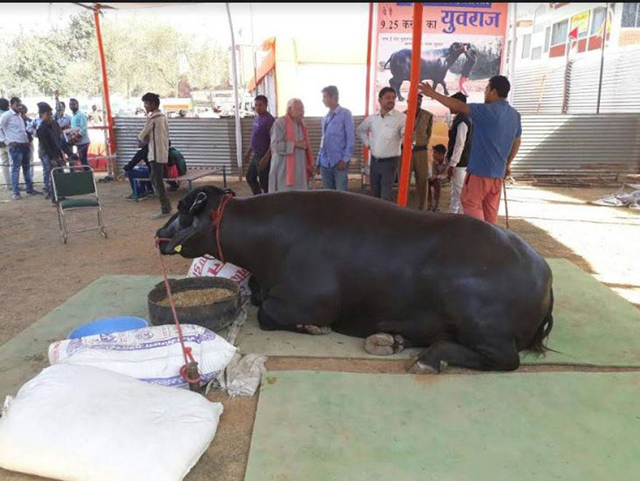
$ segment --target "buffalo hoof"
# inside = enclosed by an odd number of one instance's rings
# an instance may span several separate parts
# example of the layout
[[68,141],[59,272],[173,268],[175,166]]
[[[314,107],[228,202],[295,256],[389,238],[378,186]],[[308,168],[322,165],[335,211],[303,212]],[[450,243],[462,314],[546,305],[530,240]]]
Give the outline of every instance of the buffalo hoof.
[[332,332],[331,328],[327,326],[303,325],[297,325],[296,327],[298,331],[312,335],[327,335]]
[[416,361],[410,369],[409,368],[409,373],[414,374],[438,374],[444,372],[448,368],[448,364],[446,361],[442,360],[439,365],[439,370],[433,367],[420,361]]
[[381,356],[389,356],[401,352],[404,348],[404,339],[398,335],[394,336],[384,333],[379,333],[368,337],[365,341],[364,347],[365,351],[372,355]]

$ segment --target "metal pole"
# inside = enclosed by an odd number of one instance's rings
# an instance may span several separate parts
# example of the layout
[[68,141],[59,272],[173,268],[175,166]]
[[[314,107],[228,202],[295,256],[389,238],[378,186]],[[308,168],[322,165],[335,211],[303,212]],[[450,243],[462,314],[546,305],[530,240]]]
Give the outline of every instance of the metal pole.
[[[566,44],[565,67],[564,78],[563,95],[561,111],[562,114],[567,114],[568,108],[569,96],[570,68],[570,53],[572,46],[572,40],[568,35]],[[569,26],[570,29],[570,23]]]
[[116,144],[113,125],[113,120],[110,101],[108,78],[106,66],[106,62],[101,32],[100,21],[99,17],[100,13],[100,5],[96,5],[94,8],[94,19],[100,59],[103,84],[103,97],[106,114],[107,125],[109,134],[109,150],[108,154],[109,158],[108,163],[111,167],[112,173],[114,180],[118,178],[117,162],[115,160],[116,148]]
[[511,88],[509,95],[509,103],[513,105],[513,101],[515,89],[515,69],[517,49],[517,3],[510,3],[509,5],[511,9],[511,22],[512,26],[511,39],[510,66],[509,64],[509,77]]
[[[369,116],[370,104],[371,78],[371,66],[372,48],[373,26],[373,13],[374,5],[371,1],[369,4],[369,18],[368,31],[367,50],[366,73],[365,98],[365,118]],[[369,149],[365,146],[363,146],[363,162],[365,166],[368,164],[369,158]]]
[[609,4],[607,1],[605,9],[605,17],[603,27],[602,39],[600,68],[599,79],[598,92],[597,101],[596,114],[600,114],[601,98],[603,77],[604,65],[604,59],[606,40],[606,33],[608,25]]
[[252,48],[253,62],[254,78],[256,82],[256,94],[258,93],[257,76],[257,55],[255,42],[254,35],[254,26],[252,10],[252,3],[249,3],[250,16],[251,32],[251,44]]
[[413,7],[412,58],[411,66],[410,89],[408,99],[408,106],[406,123],[403,144],[402,160],[397,203],[403,207],[407,207],[409,186],[411,170],[412,148],[411,138],[413,133],[417,108],[418,83],[420,82],[421,49],[422,39],[422,22],[424,6],[422,2],[414,2]]
[[229,3],[225,3],[228,16],[230,30],[231,36],[232,56],[233,84],[235,109],[235,123],[236,145],[237,154],[238,176],[238,180],[242,181],[243,170],[242,169],[243,165],[242,144],[241,122],[239,112],[238,83],[238,78],[236,56],[236,50],[235,37]]

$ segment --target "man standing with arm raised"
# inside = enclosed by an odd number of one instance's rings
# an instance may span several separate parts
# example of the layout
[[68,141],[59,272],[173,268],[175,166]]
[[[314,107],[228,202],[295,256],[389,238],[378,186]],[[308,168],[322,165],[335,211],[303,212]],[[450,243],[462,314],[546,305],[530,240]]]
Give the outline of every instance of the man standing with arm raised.
[[463,113],[470,117],[473,124],[471,144],[471,152],[462,194],[462,206],[465,214],[495,224],[497,223],[499,205],[504,178],[511,174],[511,164],[520,147],[521,127],[520,114],[506,101],[511,85],[505,76],[495,76],[490,79],[485,91],[485,104],[466,104],[459,100],[439,94],[427,83],[420,84],[419,90],[425,95],[432,98],[450,109],[452,113]]
[[74,131],[75,144],[77,148],[77,154],[83,166],[88,166],[88,152],[90,144],[88,129],[88,119],[79,109],[79,101],[73,98],[69,102],[69,106],[73,114],[71,121],[71,127]]

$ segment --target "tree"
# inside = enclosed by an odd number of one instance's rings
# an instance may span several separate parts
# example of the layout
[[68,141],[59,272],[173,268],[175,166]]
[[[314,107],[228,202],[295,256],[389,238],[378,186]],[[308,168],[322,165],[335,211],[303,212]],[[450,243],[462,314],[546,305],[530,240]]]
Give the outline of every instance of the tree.
[[21,84],[16,77],[12,67],[15,63],[15,51],[11,46],[11,42],[0,36],[0,65],[4,66],[4,68],[0,68],[0,97],[8,98],[14,94],[21,94]]
[[197,47],[191,47],[188,55],[188,60],[190,67],[190,71],[189,78],[194,89],[199,90],[208,90],[216,88],[228,88],[230,84],[229,59],[229,55],[227,49],[214,45],[205,45],[199,48]]
[[56,46],[63,54],[65,58],[69,63],[78,62],[83,62],[92,57],[94,52],[97,47],[93,15],[88,12],[82,12],[71,17],[69,24],[64,29],[56,29],[50,34],[50,38]]
[[8,67],[13,71],[14,76],[22,82],[29,93],[37,91],[50,96],[63,84],[65,60],[60,50],[51,46],[46,37],[35,37],[18,38],[14,43],[13,47],[16,53],[13,63]]
[[[147,23],[140,23],[131,19],[120,22],[110,21],[102,23],[103,42],[111,91],[131,97],[152,91],[164,96],[175,96],[179,80],[183,77],[195,90],[229,86],[229,54],[227,49],[217,45],[199,43],[194,35],[179,31],[171,25]],[[6,96],[16,93],[23,95],[50,95],[57,89],[64,95],[97,95],[101,90],[101,73],[92,13],[82,12],[73,16],[66,26],[54,29],[47,35],[10,39],[0,37],[0,64],[7,67],[0,69],[0,93]]]

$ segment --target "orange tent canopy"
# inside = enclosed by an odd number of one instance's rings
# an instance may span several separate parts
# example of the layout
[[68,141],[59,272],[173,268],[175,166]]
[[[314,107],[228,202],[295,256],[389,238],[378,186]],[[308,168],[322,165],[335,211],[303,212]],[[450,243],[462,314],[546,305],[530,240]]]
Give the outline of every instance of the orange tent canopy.
[[256,70],[256,76],[252,77],[247,86],[247,91],[251,92],[255,90],[257,86],[262,80],[275,66],[275,51],[276,41],[275,37],[271,37],[263,42],[260,48],[260,52],[258,54],[263,58]]

